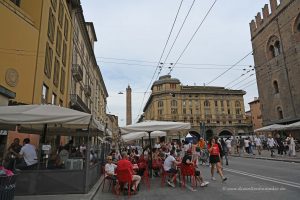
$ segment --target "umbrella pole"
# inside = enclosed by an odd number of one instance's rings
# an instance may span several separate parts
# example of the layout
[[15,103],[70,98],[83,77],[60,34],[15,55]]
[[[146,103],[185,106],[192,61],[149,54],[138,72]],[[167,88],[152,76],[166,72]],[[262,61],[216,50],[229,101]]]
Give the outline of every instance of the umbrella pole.
[[42,149],[42,144],[45,143],[46,137],[47,128],[47,124],[45,124],[43,128],[43,130],[39,140],[39,144],[38,159],[38,164],[37,169],[39,170],[41,165]]
[[150,153],[150,157],[149,161],[151,161],[147,163],[149,163],[148,166],[150,173],[150,178],[152,178],[152,147],[151,136],[151,132],[148,132],[149,138]]
[[142,148],[144,148],[143,142],[144,144],[143,140],[143,136],[142,138],[142,142],[141,140],[142,144]]

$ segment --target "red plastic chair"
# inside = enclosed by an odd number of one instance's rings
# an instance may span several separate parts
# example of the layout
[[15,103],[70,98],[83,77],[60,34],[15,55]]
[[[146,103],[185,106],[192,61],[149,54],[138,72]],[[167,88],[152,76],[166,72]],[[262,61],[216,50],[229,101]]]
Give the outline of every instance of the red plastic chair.
[[182,187],[185,187],[186,181],[186,177],[191,177],[191,180],[193,189],[194,189],[197,183],[196,184],[195,169],[194,165],[181,164],[181,168],[182,182]]
[[[117,179],[120,186],[118,191],[116,191],[117,195],[119,195],[121,190],[122,190],[125,184],[127,183],[128,187],[128,196],[132,195],[131,194],[131,187],[133,182],[132,179],[132,172],[128,169],[124,170],[119,170],[115,171],[117,172]],[[137,189],[135,185],[135,191],[136,193],[136,189]]]
[[173,179],[174,177],[174,184],[176,181],[176,175],[175,177],[174,173],[170,173],[164,170],[164,167],[162,166],[161,181],[161,187],[163,187],[166,181],[166,177],[172,176]]

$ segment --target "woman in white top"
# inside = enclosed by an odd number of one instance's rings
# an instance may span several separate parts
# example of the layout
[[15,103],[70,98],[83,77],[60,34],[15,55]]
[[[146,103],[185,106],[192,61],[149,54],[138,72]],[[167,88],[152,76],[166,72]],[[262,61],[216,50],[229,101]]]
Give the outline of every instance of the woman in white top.
[[290,156],[293,155],[291,156],[296,156],[295,146],[295,142],[294,139],[291,134],[289,134],[289,138],[288,136],[286,140],[289,147],[289,151],[288,155]]

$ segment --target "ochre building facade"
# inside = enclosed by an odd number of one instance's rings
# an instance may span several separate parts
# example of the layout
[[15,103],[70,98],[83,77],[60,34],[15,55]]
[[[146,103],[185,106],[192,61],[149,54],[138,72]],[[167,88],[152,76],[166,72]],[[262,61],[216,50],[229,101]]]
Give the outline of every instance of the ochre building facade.
[[154,84],[153,82],[151,95],[146,104],[144,110],[143,120],[177,121],[180,122],[190,122],[192,126],[190,132],[199,137],[202,136],[208,138],[214,135],[231,135],[246,134],[251,132],[251,124],[246,123],[243,94],[244,96],[246,91],[240,90],[229,90],[222,87],[200,86],[183,86],[178,79],[173,78],[169,75],[161,76]]

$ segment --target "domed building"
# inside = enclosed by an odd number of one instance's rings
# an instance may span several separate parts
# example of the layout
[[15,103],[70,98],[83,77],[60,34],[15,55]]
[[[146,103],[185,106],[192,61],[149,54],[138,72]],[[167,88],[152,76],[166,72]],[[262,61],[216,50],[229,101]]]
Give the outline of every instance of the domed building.
[[[209,138],[215,135],[222,136],[227,135],[229,136],[242,134],[252,132],[251,124],[247,123],[246,120],[243,96],[247,93],[242,90],[230,90],[223,87],[201,86],[186,86],[182,85],[179,79],[170,77],[171,75],[160,76],[160,79],[154,82],[151,88],[152,92],[144,108],[143,112],[144,112],[142,120],[176,121],[181,122],[190,122],[192,126],[190,133],[197,137],[202,137]],[[167,140],[178,139],[178,135],[169,135]]]

